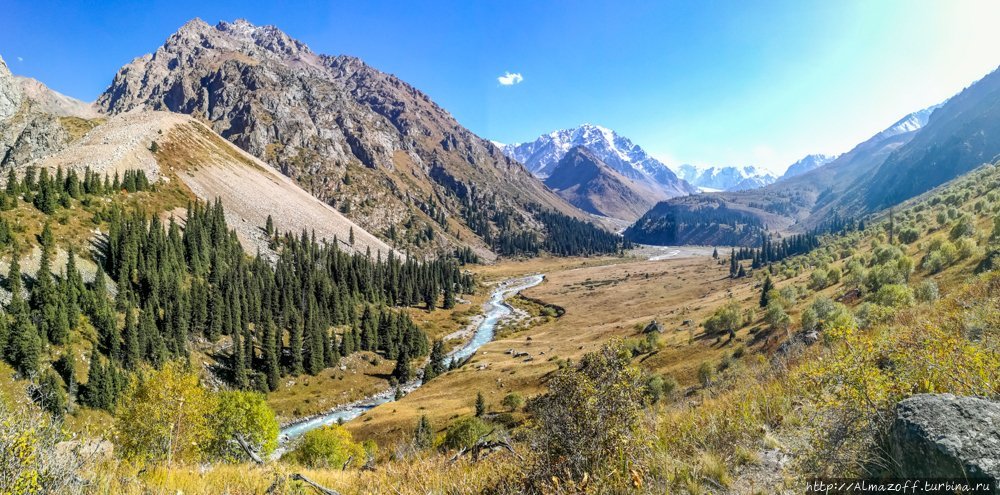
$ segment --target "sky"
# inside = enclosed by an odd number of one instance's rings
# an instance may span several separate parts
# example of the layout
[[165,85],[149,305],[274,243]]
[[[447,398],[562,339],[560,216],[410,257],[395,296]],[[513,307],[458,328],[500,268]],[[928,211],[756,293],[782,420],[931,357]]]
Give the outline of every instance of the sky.
[[544,133],[589,122],[614,129],[670,165],[756,165],[777,172],[808,153],[842,153],[909,113],[942,101],[999,67],[1000,51],[1000,2],[975,0],[699,1],[421,1],[236,2],[175,0],[167,2],[67,2],[7,0],[4,7],[4,29],[0,31],[0,53],[15,74],[33,77],[65,94],[90,102],[107,87],[118,68],[140,55],[152,52],[185,21],[198,16],[209,23],[244,18],[255,24],[273,24],[320,53],[353,55],[414,85],[454,115],[460,123],[481,136],[506,143],[529,141]]

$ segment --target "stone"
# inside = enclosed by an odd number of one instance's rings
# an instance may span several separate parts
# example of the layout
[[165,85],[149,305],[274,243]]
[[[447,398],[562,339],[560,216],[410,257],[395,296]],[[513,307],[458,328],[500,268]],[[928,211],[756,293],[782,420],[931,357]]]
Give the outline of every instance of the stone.
[[986,478],[1000,483],[1000,403],[975,397],[962,397],[949,394],[919,394],[906,399],[897,404],[895,420],[891,428],[889,443],[891,456],[899,475],[904,477],[973,478]]

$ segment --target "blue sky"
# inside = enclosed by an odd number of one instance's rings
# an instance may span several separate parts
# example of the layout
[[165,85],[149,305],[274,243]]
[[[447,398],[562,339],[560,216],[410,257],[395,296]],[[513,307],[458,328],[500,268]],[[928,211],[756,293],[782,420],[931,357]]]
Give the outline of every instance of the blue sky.
[[[133,58],[152,51],[189,18],[200,17],[210,23],[243,17],[256,24],[274,24],[320,53],[356,55],[382,71],[392,72],[425,92],[478,135],[504,142],[526,141],[548,131],[589,122],[613,127],[671,165],[681,163],[759,165],[779,172],[795,159],[812,152],[841,153],[909,112],[941,101],[1000,66],[1000,2],[948,0],[601,2],[581,1],[363,2],[246,2],[204,1],[67,3],[38,0],[5,2],[0,52],[14,73],[34,77],[64,93],[90,102],[107,86],[117,69]],[[499,84],[498,77],[518,73],[510,85]]]

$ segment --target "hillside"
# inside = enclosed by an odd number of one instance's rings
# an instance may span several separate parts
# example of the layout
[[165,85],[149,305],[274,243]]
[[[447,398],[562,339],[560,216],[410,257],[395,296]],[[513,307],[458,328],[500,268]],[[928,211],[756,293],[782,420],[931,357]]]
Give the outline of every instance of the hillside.
[[[62,151],[31,163],[51,169],[74,169],[81,173],[86,169],[100,174],[121,175],[128,170],[143,170],[151,180],[180,181],[193,197],[206,201],[220,200],[226,211],[228,223],[235,229],[248,252],[270,251],[263,228],[269,215],[276,229],[285,232],[315,232],[317,238],[332,242],[336,236],[344,250],[386,255],[393,250],[383,242],[346,218],[338,211],[308,194],[292,181],[266,164],[237,148],[191,117],[165,112],[137,111],[114,116]],[[354,246],[347,243],[353,230]],[[154,142],[158,148],[156,152],[149,150]]]
[[[863,188],[881,164],[896,150],[912,140],[927,123],[936,106],[906,116],[827,164],[759,189],[749,191],[709,193],[687,198],[675,198],[659,204],[638,222],[631,230],[636,233],[645,232],[644,237],[672,239],[677,244],[699,243],[722,244],[739,241],[741,245],[753,245],[758,242],[765,229],[775,233],[800,232],[815,228],[838,215],[842,218],[858,217],[871,210],[855,207],[847,208],[842,201]],[[735,237],[729,235],[733,225],[730,219],[724,219],[721,225],[715,217],[697,218],[697,211],[715,212],[720,206],[727,211],[738,211],[747,218],[741,224],[751,225],[751,230],[758,231]],[[683,231],[678,234],[655,232],[659,225],[670,225],[662,217],[668,214],[689,218],[687,222],[704,226],[708,233],[699,232],[697,238],[692,238]]]
[[644,213],[657,201],[665,198],[662,192],[645,184],[626,177],[606,164],[583,146],[578,146],[569,150],[551,171],[550,175],[545,179],[545,184],[571,204],[584,211],[596,215],[632,222]]
[[[354,57],[321,55],[272,26],[255,26],[243,20],[211,26],[198,19],[186,23],[152,54],[141,57],[122,68],[95,104],[111,116],[139,108],[185,113],[207,121],[215,132],[292,178],[313,195],[335,207],[364,228],[398,245],[429,252],[469,244],[489,256],[488,248],[498,249],[501,236],[543,231],[532,211],[540,208],[582,218],[582,214],[546,188],[518,163],[503,156],[496,147],[468,131],[426,95],[394,76],[380,72]],[[496,225],[493,217],[517,217],[518,231]]]

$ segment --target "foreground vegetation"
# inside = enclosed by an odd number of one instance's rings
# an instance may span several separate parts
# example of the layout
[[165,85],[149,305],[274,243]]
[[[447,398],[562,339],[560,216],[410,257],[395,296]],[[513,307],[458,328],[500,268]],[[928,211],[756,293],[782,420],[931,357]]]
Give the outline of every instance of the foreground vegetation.
[[[279,461],[265,460],[277,445],[277,423],[260,395],[246,391],[216,392],[184,359],[139,365],[128,377],[114,406],[114,434],[90,442],[70,443],[57,418],[37,409],[46,400],[5,399],[3,441],[11,446],[0,479],[14,493],[72,492],[123,493],[266,493],[308,493],[310,481],[344,493],[459,493],[800,492],[802,479],[815,475],[892,475],[895,468],[882,445],[896,402],[915,393],[927,392],[1000,397],[1000,273],[995,271],[1000,247],[1000,171],[989,165],[968,176],[871,221],[862,228],[825,236],[809,253],[762,263],[760,255],[736,262],[746,277],[729,280],[733,291],[755,296],[725,299],[704,316],[697,334],[680,339],[639,324],[630,338],[613,341],[577,360],[553,359],[540,389],[527,395],[511,389],[500,401],[487,401],[482,394],[467,399],[474,412],[441,419],[440,415],[413,418],[406,435],[377,444],[338,425],[311,431]],[[691,376],[664,371],[657,356],[668,342],[702,359]],[[458,376],[439,368],[440,357],[426,366],[444,385]],[[100,453],[82,456],[52,454],[72,448]],[[242,443],[266,462],[254,464]],[[585,290],[601,290],[602,283],[587,280]],[[720,273],[733,260],[719,259]]]

